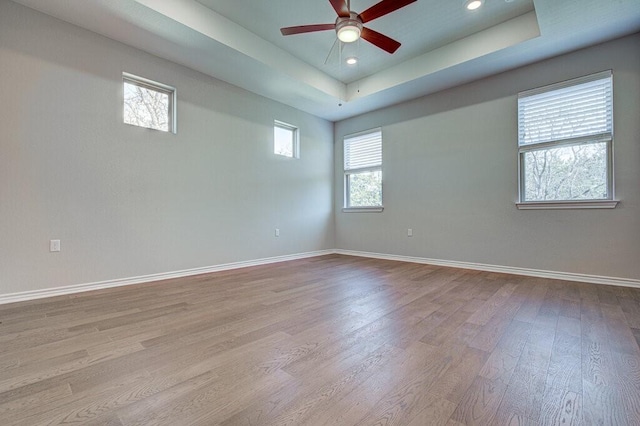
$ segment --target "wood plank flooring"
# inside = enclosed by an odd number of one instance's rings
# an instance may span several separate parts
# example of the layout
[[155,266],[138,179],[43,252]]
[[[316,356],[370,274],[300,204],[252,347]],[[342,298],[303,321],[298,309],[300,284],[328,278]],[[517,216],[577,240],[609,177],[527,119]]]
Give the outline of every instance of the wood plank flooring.
[[335,255],[0,306],[0,425],[326,425],[640,425],[640,290]]

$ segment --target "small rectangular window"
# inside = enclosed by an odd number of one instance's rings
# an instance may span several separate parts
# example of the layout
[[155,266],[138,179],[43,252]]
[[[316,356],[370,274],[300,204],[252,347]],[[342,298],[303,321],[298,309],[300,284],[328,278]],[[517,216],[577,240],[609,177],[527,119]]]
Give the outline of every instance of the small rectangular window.
[[345,194],[344,208],[349,209],[362,209],[373,208],[378,209],[382,208],[382,133],[380,128],[344,137],[344,160]]
[[613,139],[612,88],[612,75],[611,71],[596,74],[521,93],[518,97],[519,156],[520,182],[520,203],[593,201],[613,199],[612,146]]
[[286,123],[278,121],[274,121],[274,154],[292,158],[299,158],[299,132],[298,128]]
[[124,115],[124,123],[157,130],[176,133],[175,116],[175,88],[127,73],[123,73],[124,99],[123,107]]

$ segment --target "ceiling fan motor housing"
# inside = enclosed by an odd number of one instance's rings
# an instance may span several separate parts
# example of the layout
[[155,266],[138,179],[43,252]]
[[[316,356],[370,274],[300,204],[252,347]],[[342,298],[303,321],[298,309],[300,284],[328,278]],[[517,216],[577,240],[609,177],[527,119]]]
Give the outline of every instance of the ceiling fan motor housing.
[[354,12],[350,12],[350,17],[337,17],[335,27],[338,38],[342,41],[347,43],[355,41],[359,38],[363,28],[363,24],[358,14]]

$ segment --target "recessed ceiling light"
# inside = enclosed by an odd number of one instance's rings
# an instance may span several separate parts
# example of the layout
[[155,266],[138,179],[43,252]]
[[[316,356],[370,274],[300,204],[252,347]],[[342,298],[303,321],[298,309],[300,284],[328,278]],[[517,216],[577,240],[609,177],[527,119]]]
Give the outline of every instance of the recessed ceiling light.
[[346,63],[349,65],[353,65],[357,64],[358,61],[356,57],[350,57],[346,59]]
[[465,8],[469,10],[475,10],[479,8],[483,5],[484,0],[467,0],[465,4]]

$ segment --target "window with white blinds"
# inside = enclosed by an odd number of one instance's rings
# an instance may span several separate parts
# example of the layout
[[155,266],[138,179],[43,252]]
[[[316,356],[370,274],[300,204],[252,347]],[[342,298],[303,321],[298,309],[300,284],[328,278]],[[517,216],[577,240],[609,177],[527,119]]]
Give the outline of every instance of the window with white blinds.
[[362,133],[350,136],[344,138],[344,170],[356,170],[382,166],[382,139],[381,128],[370,132]]
[[519,145],[526,145],[556,141],[566,141],[584,138],[611,138],[613,130],[612,99],[612,76],[611,71],[597,74],[531,91],[520,93],[518,98],[519,132]]
[[382,133],[381,128],[371,130],[344,137],[344,163],[345,185],[345,195],[344,208],[349,209],[380,209],[382,205]]
[[547,203],[613,200],[613,157],[612,153],[613,135],[613,78],[611,70],[520,93],[518,97],[518,130],[520,203]]

